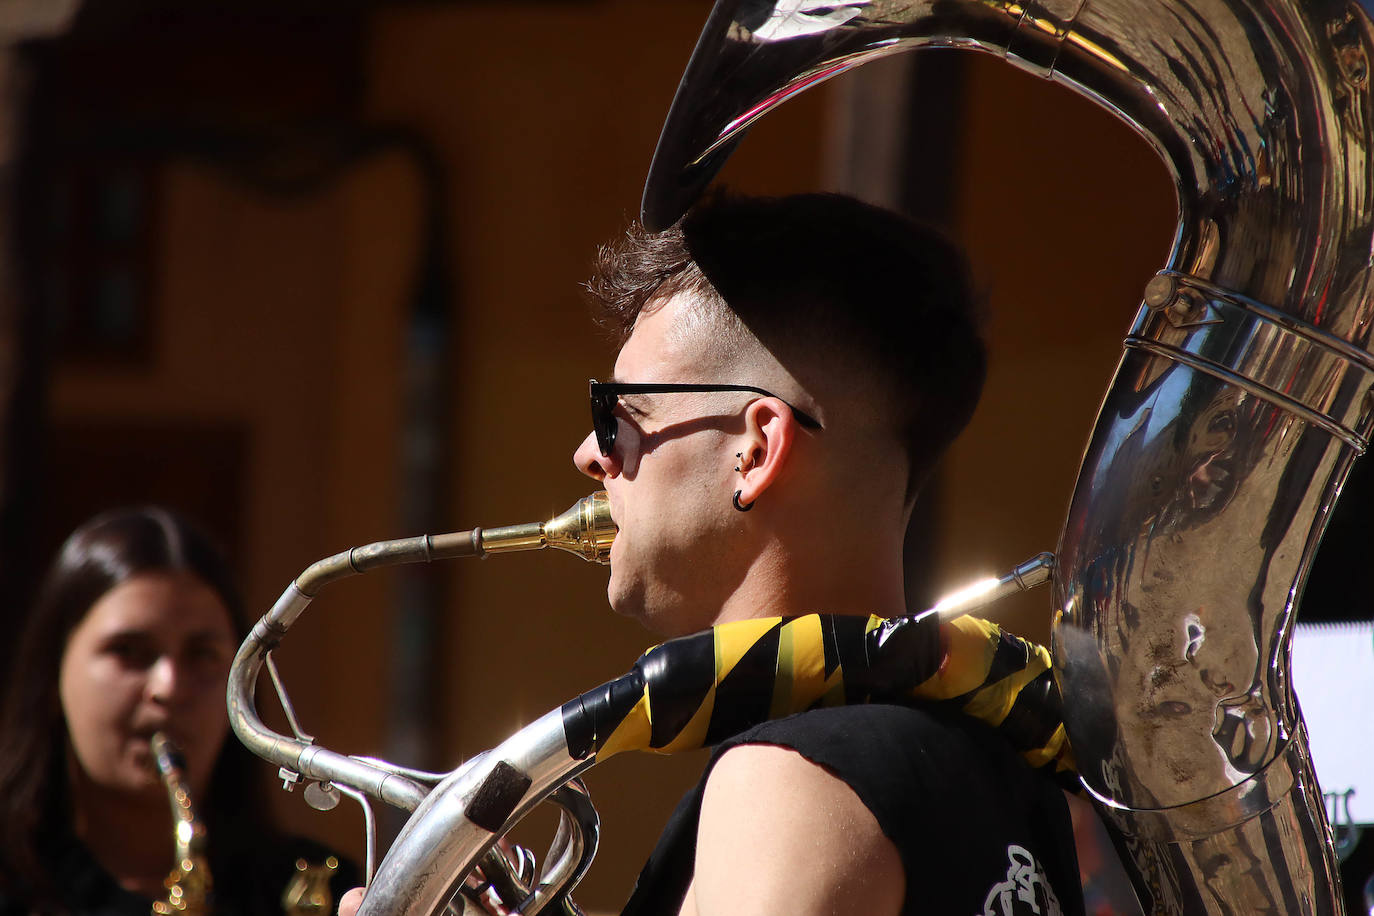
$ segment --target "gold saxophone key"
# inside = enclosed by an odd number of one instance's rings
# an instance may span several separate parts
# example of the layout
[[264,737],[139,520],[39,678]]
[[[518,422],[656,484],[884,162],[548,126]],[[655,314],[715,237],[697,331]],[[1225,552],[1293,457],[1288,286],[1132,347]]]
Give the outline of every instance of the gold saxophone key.
[[296,872],[288,883],[282,895],[282,908],[285,916],[313,916],[317,914],[329,914],[333,912],[333,898],[329,882],[339,867],[336,857],[328,856],[322,865],[312,865],[302,858],[297,859],[295,865]]

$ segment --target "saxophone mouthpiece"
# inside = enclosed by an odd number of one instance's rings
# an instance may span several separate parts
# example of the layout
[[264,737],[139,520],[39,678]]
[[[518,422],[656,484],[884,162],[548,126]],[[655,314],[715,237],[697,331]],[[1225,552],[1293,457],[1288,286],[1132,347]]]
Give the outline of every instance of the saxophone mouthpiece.
[[164,776],[173,771],[184,772],[186,765],[184,756],[180,750],[165,733],[160,731],[153,734],[150,738],[150,747],[154,762],[159,774]]

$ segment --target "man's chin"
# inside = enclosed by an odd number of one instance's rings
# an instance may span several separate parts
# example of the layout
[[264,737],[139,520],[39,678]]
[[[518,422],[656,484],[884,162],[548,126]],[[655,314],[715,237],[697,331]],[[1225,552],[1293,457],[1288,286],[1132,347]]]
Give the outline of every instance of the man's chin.
[[615,613],[634,620],[656,636],[667,639],[690,634],[710,625],[709,619],[698,625],[677,593],[662,588],[646,587],[642,580],[617,577],[613,566],[607,589],[608,602]]
[[663,626],[670,621],[665,620],[662,612],[657,613],[648,607],[641,590],[618,588],[614,575],[607,589],[608,604],[617,615],[634,620],[647,630],[661,637],[676,635],[667,631],[672,628]]
[[634,600],[617,588],[614,577],[607,588],[607,600],[611,608],[617,615],[642,621],[644,617],[644,611],[643,602],[639,600]]

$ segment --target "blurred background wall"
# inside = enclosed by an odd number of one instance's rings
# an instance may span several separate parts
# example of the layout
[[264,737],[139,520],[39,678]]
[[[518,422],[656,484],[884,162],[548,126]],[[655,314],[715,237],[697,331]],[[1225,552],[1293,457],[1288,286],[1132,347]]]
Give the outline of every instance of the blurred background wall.
[[[614,351],[591,327],[578,288],[594,249],[633,218],[658,130],[710,4],[707,0],[487,2],[204,2],[101,0],[54,24],[51,5],[16,3],[6,36],[2,156],[9,249],[0,278],[4,400],[3,593],[9,620],[20,620],[36,577],[62,536],[87,515],[113,505],[156,500],[182,508],[214,530],[233,553],[252,607],[263,608],[312,560],[381,537],[545,519],[591,489],[569,460],[588,426],[585,379],[608,371]],[[926,498],[912,535],[912,605],[1054,546],[1087,435],[1145,281],[1162,264],[1171,240],[1175,199],[1166,174],[1142,140],[1087,101],[983,56],[941,51],[874,64],[807,94],[761,121],[726,168],[725,182],[750,193],[845,188],[939,222],[967,246],[986,296],[992,363],[987,398]],[[278,656],[306,727],[332,748],[447,769],[579,692],[624,671],[652,639],[605,608],[603,571],[564,556],[529,555],[354,580],[325,593]],[[604,849],[577,898],[593,911],[618,908],[669,809],[702,762],[688,757],[616,759],[588,778],[604,819]],[[346,805],[326,816],[278,794],[284,820],[361,856],[361,818]],[[1046,640],[1050,598],[1046,590],[990,612],[1016,630]]]

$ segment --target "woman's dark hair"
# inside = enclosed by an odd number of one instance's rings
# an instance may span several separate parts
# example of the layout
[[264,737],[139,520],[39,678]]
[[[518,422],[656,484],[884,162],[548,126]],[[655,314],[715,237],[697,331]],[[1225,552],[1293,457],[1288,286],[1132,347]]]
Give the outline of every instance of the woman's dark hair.
[[[100,597],[121,583],[142,573],[191,573],[218,594],[228,611],[240,641],[249,629],[234,578],[220,551],[205,534],[177,514],[157,506],[117,510],[99,515],[77,528],[65,541],[44,580],[21,637],[0,717],[0,885],[36,909],[56,896],[61,877],[46,873],[52,851],[71,835],[71,818],[66,769],[66,727],[58,692],[60,664],[69,636]],[[198,815],[205,819],[214,859],[263,838],[265,829],[252,756],[231,736],[225,743],[213,771],[207,799],[197,801]]]

